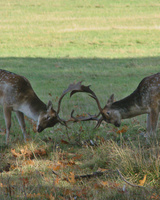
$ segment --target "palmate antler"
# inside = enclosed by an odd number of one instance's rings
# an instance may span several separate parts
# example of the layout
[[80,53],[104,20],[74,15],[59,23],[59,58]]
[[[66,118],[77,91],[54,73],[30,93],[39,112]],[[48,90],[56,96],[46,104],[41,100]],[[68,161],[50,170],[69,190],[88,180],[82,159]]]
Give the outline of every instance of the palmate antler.
[[[57,115],[59,119],[59,122],[67,127],[67,123],[71,121],[73,122],[86,121],[90,121],[92,120],[97,121],[95,128],[97,128],[101,125],[102,121],[106,119],[107,117],[104,111],[104,107],[103,110],[100,104],[99,100],[94,92],[90,89],[90,85],[88,86],[82,85],[82,80],[81,82],[70,84],[68,88],[63,92],[59,100],[58,105]],[[80,92],[84,92],[89,94],[89,96],[93,98],[96,101],[99,111],[98,115],[91,115],[89,114],[86,116],[81,115],[77,117],[73,116],[74,110],[72,110],[70,119],[69,119],[66,121],[60,118],[58,115],[60,111],[61,102],[64,96],[70,92],[70,97],[76,93]],[[101,115],[101,116],[99,119],[98,117]]]
[[[81,84],[82,82],[81,80],[81,82],[70,84],[66,90],[64,90],[60,98],[59,99],[58,104],[58,108],[56,113],[57,115],[58,120],[61,124],[66,126],[67,128],[67,123],[71,121],[73,122],[86,121],[92,120],[99,121],[98,117],[99,115],[100,114],[96,115],[92,115],[88,114],[88,116],[83,116],[83,115],[76,117],[73,116],[74,110],[72,110],[70,119],[67,120],[67,121],[59,117],[59,115],[58,115],[60,111],[61,105],[62,100],[64,96],[68,93],[70,93],[70,97],[74,94],[78,92],[84,92],[89,93],[92,98],[96,99],[96,96],[92,90],[91,91],[90,86],[85,86]],[[98,98],[97,100],[96,100],[98,105]],[[99,108],[101,108],[100,105],[99,103]]]
[[[97,128],[101,125],[102,121],[106,119],[106,115],[100,104],[100,103],[96,95],[90,88],[90,86],[87,86],[81,85],[81,82],[77,83],[79,84],[79,89],[75,90],[72,91],[70,95],[71,96],[78,92],[84,92],[89,93],[89,96],[93,98],[96,102],[99,110],[100,111],[98,115],[93,115],[87,114],[89,115],[85,118],[76,118],[74,117],[75,120],[80,121],[85,121],[94,120],[98,121],[96,126],[94,127]],[[99,120],[98,118],[101,113],[102,116]]]

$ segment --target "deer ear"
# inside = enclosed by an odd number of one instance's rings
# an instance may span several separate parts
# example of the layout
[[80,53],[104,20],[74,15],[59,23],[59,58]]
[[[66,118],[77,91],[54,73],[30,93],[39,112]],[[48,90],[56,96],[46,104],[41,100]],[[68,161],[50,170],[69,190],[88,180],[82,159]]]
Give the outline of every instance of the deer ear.
[[52,113],[56,113],[56,112],[53,108],[52,102],[50,101],[49,100],[47,107],[47,112]]
[[47,110],[49,110],[53,109],[53,106],[51,101],[49,101],[47,106]]
[[112,94],[109,99],[108,98],[107,104],[112,104],[114,101],[114,94]]

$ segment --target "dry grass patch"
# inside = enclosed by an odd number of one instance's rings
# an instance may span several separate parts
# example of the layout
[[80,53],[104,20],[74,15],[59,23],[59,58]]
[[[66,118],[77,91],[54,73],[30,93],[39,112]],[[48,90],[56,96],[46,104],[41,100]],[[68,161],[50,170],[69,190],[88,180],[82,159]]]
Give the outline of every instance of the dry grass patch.
[[[78,148],[77,151],[68,143],[62,143],[61,147],[57,147],[50,143],[38,146],[32,142],[26,145],[17,147],[13,154],[13,149],[6,150],[7,159],[0,159],[4,166],[1,170],[0,183],[0,189],[3,199],[12,199],[16,198],[23,199],[28,198],[61,199],[59,198],[70,199],[74,198],[81,199],[93,199],[93,197],[97,199],[108,198],[119,199],[117,198],[130,199],[132,195],[136,198],[146,198],[148,196],[158,195],[159,190],[159,186],[158,182],[159,178],[159,167],[160,163],[159,154],[160,149],[158,145],[154,145],[149,147],[141,144],[142,141],[139,141],[139,145],[135,146],[132,142],[127,142],[122,140],[120,146],[114,140],[104,141],[97,146],[92,146],[89,144]],[[118,168],[123,177],[123,179],[117,171]],[[7,171],[6,168],[8,162],[10,165]],[[144,188],[137,188],[140,184]],[[68,150],[63,150],[65,146]],[[39,154],[34,153],[39,151]],[[127,184],[127,182],[132,184]]]

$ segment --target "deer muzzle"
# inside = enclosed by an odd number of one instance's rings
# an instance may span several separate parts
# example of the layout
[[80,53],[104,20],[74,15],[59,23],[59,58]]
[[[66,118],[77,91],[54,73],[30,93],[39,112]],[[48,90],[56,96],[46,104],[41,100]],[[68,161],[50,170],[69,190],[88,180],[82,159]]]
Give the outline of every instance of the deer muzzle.
[[113,124],[117,127],[120,127],[120,123],[116,122]]
[[43,131],[45,129],[43,127],[39,125],[37,129],[38,134],[39,133]]

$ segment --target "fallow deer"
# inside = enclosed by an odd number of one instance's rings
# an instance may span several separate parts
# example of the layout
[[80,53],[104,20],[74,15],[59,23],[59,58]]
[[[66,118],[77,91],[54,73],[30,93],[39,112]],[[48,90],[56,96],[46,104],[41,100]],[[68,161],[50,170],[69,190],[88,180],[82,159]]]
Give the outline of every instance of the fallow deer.
[[26,132],[24,116],[25,115],[37,122],[37,130],[38,132],[42,132],[45,128],[49,127],[53,127],[55,124],[60,123],[63,125],[67,126],[67,122],[70,121],[76,121],[71,116],[71,119],[67,121],[64,120],[59,117],[60,108],[61,102],[63,98],[67,93],[72,91],[73,90],[79,90],[79,83],[77,84],[70,84],[68,88],[63,92],[58,102],[58,107],[57,111],[54,110],[51,101],[49,101],[47,105],[41,101],[34,91],[29,81],[24,77],[11,72],[0,69],[0,103],[3,107],[3,111],[6,125],[6,144],[8,144],[11,125],[11,114],[13,110],[15,112],[22,130],[23,135],[25,142],[26,140]]
[[[155,134],[160,110],[160,73],[158,73],[147,77],[142,80],[138,86],[135,91],[128,96],[121,100],[117,101],[114,102],[114,94],[112,94],[104,108],[102,108],[98,99],[94,92],[88,87],[87,91],[90,95],[90,96],[96,100],[100,112],[97,116],[91,117],[90,120],[96,120],[100,113],[101,114],[101,118],[99,119],[96,127],[99,127],[101,123],[104,119],[107,123],[111,123],[118,127],[121,125],[121,120],[124,119],[131,118],[139,115],[146,114],[147,114],[147,128],[146,135],[149,136],[153,134]],[[73,94],[80,91],[74,91],[70,94]]]

